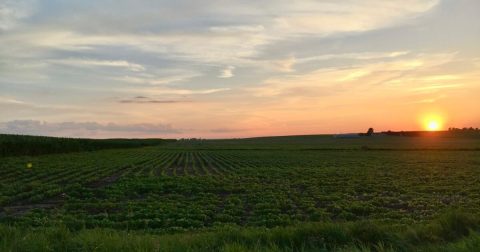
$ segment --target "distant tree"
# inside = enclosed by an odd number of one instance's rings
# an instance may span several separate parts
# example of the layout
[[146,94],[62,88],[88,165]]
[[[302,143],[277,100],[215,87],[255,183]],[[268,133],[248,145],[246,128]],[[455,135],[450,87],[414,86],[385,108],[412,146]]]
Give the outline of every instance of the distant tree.
[[374,131],[374,129],[373,128],[369,128],[366,134],[368,136],[369,136],[373,135]]

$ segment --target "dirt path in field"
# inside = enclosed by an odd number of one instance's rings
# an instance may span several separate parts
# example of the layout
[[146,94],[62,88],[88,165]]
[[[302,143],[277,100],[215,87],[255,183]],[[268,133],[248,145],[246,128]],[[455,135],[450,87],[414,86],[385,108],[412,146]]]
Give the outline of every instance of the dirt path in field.
[[[66,194],[63,192],[51,198],[45,199],[39,202],[35,203],[30,202],[28,199],[24,200],[15,201],[6,206],[0,207],[0,218],[7,216],[14,217],[21,216],[33,209],[52,209],[60,207],[64,204],[65,200]],[[122,168],[116,172],[108,176],[83,186],[92,189],[97,189],[105,187],[110,185],[114,183],[123,176],[135,169],[134,168],[144,162],[141,162],[134,165],[127,166]]]

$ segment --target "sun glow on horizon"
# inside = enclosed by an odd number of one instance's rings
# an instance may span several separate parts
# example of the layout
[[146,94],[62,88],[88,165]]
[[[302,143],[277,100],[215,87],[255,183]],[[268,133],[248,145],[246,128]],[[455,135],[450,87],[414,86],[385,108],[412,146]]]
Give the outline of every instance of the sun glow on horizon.
[[440,129],[440,123],[437,121],[431,121],[427,123],[429,124],[425,125],[428,127],[426,127],[428,131],[436,131]]
[[435,131],[442,130],[443,126],[444,119],[441,117],[437,115],[431,115],[423,118],[423,126],[425,130],[430,131]]

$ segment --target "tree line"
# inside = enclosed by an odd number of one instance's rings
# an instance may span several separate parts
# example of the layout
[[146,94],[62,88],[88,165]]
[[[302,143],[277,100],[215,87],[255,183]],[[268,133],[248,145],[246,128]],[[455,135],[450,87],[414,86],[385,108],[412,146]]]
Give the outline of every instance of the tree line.
[[20,135],[0,134],[0,157],[7,156],[30,155],[36,155],[56,153],[61,153],[83,151],[91,151],[103,149],[120,148],[129,148],[158,145],[173,141],[172,139],[94,139],[72,138],[54,137],[36,136]]

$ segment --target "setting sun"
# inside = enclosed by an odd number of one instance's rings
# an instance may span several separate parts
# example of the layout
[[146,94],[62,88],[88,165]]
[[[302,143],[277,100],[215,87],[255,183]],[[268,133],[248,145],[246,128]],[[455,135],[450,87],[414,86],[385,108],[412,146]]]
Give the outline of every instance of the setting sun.
[[443,130],[445,125],[447,122],[447,115],[444,113],[440,111],[431,111],[419,115],[419,124],[422,129],[426,131],[438,131]]
[[440,123],[437,121],[429,121],[427,125],[427,130],[432,131],[436,131],[440,129]]

